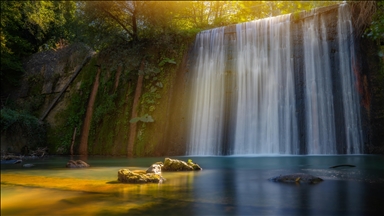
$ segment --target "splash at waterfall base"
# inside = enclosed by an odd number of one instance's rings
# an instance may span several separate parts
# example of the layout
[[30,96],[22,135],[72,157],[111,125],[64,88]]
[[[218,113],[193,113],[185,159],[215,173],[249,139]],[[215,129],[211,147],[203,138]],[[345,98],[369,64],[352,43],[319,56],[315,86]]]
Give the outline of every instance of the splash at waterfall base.
[[361,104],[362,97],[357,90],[360,59],[355,50],[356,46],[350,8],[346,3],[341,5],[301,13],[300,18],[292,19],[292,15],[285,15],[204,31],[197,35],[189,65],[191,84],[189,111],[191,115],[188,127],[190,131],[187,141],[187,155],[235,155],[270,154],[361,154],[365,153],[364,145],[367,141],[366,130],[363,126],[364,111]]

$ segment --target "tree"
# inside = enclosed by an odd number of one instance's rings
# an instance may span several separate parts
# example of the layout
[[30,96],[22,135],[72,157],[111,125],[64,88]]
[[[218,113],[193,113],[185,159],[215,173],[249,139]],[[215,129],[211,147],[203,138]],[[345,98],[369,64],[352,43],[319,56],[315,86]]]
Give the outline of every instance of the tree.
[[55,47],[57,41],[70,36],[66,29],[66,23],[73,18],[74,2],[42,1],[1,1],[1,28],[0,32],[1,46],[1,91],[3,95],[6,91],[18,84],[18,81],[23,72],[21,60],[25,57],[40,50],[47,49]]
[[109,28],[114,28],[119,32],[124,34],[119,35],[126,40],[138,40],[138,23],[139,17],[145,2],[137,1],[90,1],[84,3],[81,8],[84,12],[84,14],[87,18],[89,22],[90,26],[95,26],[100,25],[100,27]]

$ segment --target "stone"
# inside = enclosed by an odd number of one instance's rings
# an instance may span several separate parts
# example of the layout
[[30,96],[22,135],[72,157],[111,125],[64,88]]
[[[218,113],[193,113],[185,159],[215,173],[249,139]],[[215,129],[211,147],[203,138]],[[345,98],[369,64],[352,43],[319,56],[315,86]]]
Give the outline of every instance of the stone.
[[162,168],[163,171],[191,171],[202,170],[202,169],[199,165],[192,162],[192,160],[188,160],[188,162],[186,162],[176,159],[165,158],[163,167]]
[[85,168],[91,166],[85,162],[81,160],[69,160],[66,165],[67,168]]
[[192,162],[192,160],[188,160],[187,163],[187,164],[193,168],[193,170],[198,171],[203,169],[197,164]]
[[152,165],[146,170],[146,173],[150,173],[161,174],[161,170],[163,165],[162,164],[158,164],[156,163]]
[[22,160],[18,159],[7,159],[5,160],[1,160],[1,164],[17,164],[22,162]]
[[36,166],[33,164],[23,164],[23,167],[28,168]]
[[301,173],[295,173],[297,174],[282,175],[268,179],[275,182],[294,183],[308,183],[313,184],[318,183],[323,181],[324,180],[320,178],[312,175]]
[[159,174],[151,173],[145,173],[134,171],[132,171],[128,169],[120,169],[118,172],[118,181],[124,183],[162,183],[166,180]]

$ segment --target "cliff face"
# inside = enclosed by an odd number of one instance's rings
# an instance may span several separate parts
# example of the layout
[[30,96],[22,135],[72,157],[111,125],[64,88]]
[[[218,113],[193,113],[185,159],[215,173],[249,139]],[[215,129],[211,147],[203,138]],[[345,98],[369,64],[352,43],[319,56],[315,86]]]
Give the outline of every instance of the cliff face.
[[[58,50],[52,50],[35,54],[31,56],[24,63],[25,73],[19,89],[13,92],[9,97],[9,101],[11,101],[22,109],[32,114],[54,128],[62,123],[65,119],[60,121],[57,117],[57,114],[66,109],[71,103],[69,92],[73,92],[78,90],[80,86],[80,82],[70,82],[75,76],[76,72],[81,70],[82,65],[86,63],[86,59],[95,54],[90,48],[82,44],[75,44]],[[28,146],[35,149],[36,145],[43,146],[48,145],[45,143],[41,143],[40,137],[45,136],[45,134],[29,134],[32,132],[23,130],[19,132],[15,131],[10,131],[2,132],[1,137],[2,150],[17,153],[24,146]],[[62,90],[64,94],[60,98],[58,97]],[[19,126],[14,126],[24,128],[23,124]],[[36,139],[30,140],[34,135]]]
[[[30,110],[43,121],[50,125],[48,132],[48,145],[51,153],[69,153],[73,150],[74,154],[107,155],[127,155],[130,150],[130,156],[145,156],[180,155],[184,154],[182,139],[174,140],[174,136],[179,136],[178,130],[183,127],[177,126],[178,119],[173,110],[179,110],[183,105],[182,99],[184,81],[183,58],[189,42],[176,37],[172,42],[169,38],[165,37],[154,43],[144,42],[134,45],[122,45],[112,46],[96,54],[83,44],[74,44],[56,51],[48,51],[35,54],[25,62],[26,73],[21,87],[12,97],[20,104],[35,104]],[[26,142],[20,142],[20,146],[15,148],[16,152]],[[171,127],[172,121],[177,123]],[[130,139],[133,144],[129,147]],[[172,144],[167,144],[170,139]]]
[[[54,126],[58,123],[54,118],[59,111],[65,109],[70,102],[69,98],[64,95],[58,102],[53,109],[49,109],[52,104],[61,91],[73,91],[80,88],[79,81],[75,82],[70,82],[75,76],[77,71],[81,70],[85,60],[95,53],[88,47],[82,44],[73,44],[73,45],[60,49],[56,51],[52,50],[44,52],[41,52],[31,56],[24,64],[25,72],[20,91],[16,95],[17,100],[21,103],[33,100],[32,97],[40,96],[44,99],[35,107],[36,112],[41,119],[42,120],[46,119],[50,125]],[[46,113],[50,115],[42,116]],[[69,88],[65,88],[67,84]]]
[[384,84],[384,57],[380,58],[378,54],[380,50],[384,51],[384,46],[372,41],[365,39],[360,39],[358,44],[357,59],[358,57],[361,63],[357,69],[360,73],[357,74],[358,80],[356,86],[358,89],[361,96],[361,103],[364,108],[364,112],[363,114],[364,118],[363,125],[366,131],[366,141],[365,145],[367,148],[367,153],[374,154],[384,154]]

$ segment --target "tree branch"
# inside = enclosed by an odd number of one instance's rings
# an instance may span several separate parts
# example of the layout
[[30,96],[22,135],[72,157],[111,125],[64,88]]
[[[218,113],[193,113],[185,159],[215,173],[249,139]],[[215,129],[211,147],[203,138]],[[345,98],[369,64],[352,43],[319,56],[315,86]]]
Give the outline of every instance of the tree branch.
[[132,38],[135,38],[135,35],[128,29],[126,27],[120,20],[111,13],[105,9],[103,7],[102,10],[106,13],[120,25]]

